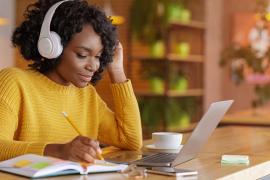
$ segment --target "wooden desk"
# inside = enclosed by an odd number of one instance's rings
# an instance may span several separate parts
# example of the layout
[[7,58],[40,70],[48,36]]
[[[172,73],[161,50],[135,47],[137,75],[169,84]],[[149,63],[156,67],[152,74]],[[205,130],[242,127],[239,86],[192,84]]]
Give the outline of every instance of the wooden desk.
[[[198,179],[246,179],[255,179],[270,174],[270,128],[264,127],[255,127],[228,126],[216,129],[206,145],[201,152],[198,157],[190,161],[176,167],[181,168],[196,169],[199,173]],[[105,174],[93,174],[86,176],[75,175],[69,176],[63,176],[51,178],[47,178],[50,180],[97,180],[108,179],[113,180],[130,179],[119,173],[107,173]],[[220,159],[222,154],[242,154],[249,155],[250,159],[250,165],[220,165]],[[0,173],[0,179],[11,180],[21,180],[25,178],[4,173]],[[149,174],[146,179],[153,180],[176,179],[173,177],[163,176],[157,175]],[[184,136],[184,142],[188,138],[189,134]]]
[[261,108],[254,110],[255,109],[250,109],[232,113],[225,116],[221,122],[221,124],[227,124],[234,125],[232,124],[243,125],[260,125],[269,126],[270,124],[270,114],[269,107],[265,108]]

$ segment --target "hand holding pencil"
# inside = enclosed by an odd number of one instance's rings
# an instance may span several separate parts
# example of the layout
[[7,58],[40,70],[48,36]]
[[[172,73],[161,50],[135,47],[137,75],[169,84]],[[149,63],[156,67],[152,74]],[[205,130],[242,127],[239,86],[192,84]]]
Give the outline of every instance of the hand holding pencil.
[[83,136],[83,135],[79,129],[75,126],[74,121],[71,120],[68,116],[66,112],[62,112],[67,121],[79,135],[70,142],[66,144],[65,145],[64,147],[66,155],[66,156],[70,157],[68,159],[70,160],[83,162],[92,163],[96,160],[94,159],[97,158],[100,160],[104,160],[104,159],[101,154],[102,154],[102,152],[99,146],[99,142],[95,140],[93,140],[87,137]]

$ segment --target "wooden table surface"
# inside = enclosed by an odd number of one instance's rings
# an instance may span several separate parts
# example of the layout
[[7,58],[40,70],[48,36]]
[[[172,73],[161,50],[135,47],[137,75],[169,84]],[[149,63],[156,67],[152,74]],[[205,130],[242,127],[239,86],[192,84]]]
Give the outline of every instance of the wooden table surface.
[[[199,172],[198,179],[241,179],[245,180],[250,179],[255,179],[270,174],[270,128],[264,127],[238,126],[227,126],[216,129],[214,133],[206,144],[197,158],[177,166],[177,168],[195,169]],[[103,174],[92,174],[85,176],[75,175],[54,177],[52,178],[46,178],[52,180],[97,180],[108,179],[113,180],[132,179],[123,174],[117,173],[107,173]],[[221,165],[220,160],[222,154],[230,154],[249,155],[250,159],[250,165]],[[11,180],[21,180],[25,178],[4,173],[0,173],[0,179]],[[147,179],[158,180],[175,179],[175,177],[148,174]],[[184,142],[188,139],[189,134],[184,135]]]
[[263,108],[251,109],[243,110],[235,112],[225,115],[225,116],[221,122],[221,124],[227,124],[234,125],[232,124],[252,125],[265,125],[269,126],[270,124],[270,114],[269,107],[265,107]]

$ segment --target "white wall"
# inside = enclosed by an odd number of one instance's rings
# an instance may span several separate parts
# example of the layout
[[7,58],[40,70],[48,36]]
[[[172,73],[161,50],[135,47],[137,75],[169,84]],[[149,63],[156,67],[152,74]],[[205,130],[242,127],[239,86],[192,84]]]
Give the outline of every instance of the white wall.
[[17,0],[0,0],[0,17],[8,19],[8,24],[4,26],[0,26],[0,69],[7,67],[14,66],[15,62],[14,57],[14,48],[12,47],[11,40],[11,35],[14,29],[15,23],[15,1]]

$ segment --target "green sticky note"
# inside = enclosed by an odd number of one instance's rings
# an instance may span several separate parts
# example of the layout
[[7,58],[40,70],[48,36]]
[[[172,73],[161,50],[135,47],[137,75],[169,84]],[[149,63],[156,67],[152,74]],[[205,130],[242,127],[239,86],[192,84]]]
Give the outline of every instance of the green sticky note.
[[38,162],[36,163],[35,163],[32,165],[30,166],[34,169],[39,170],[44,168],[50,165],[48,162]]
[[222,155],[221,162],[221,163],[228,164],[249,164],[249,157],[245,155]]

